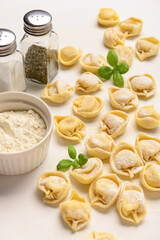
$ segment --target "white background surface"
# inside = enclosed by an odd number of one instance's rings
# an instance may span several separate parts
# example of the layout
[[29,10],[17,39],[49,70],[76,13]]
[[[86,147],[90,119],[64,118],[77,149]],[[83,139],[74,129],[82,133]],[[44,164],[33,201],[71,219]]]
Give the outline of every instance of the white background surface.
[[[147,215],[143,222],[136,226],[125,222],[121,220],[114,206],[103,212],[99,211],[94,208],[91,209],[91,220],[87,227],[78,232],[74,233],[62,221],[58,207],[51,207],[42,203],[42,195],[37,189],[37,182],[39,175],[46,171],[51,171],[56,169],[56,165],[62,158],[67,157],[67,146],[69,143],[58,136],[54,130],[50,144],[50,148],[47,158],[39,168],[28,174],[20,176],[0,176],[0,240],[63,240],[83,240],[86,234],[94,230],[99,231],[106,231],[114,234],[118,240],[160,240],[160,194],[152,193],[144,189],[147,208]],[[106,55],[108,50],[103,44],[103,35],[105,28],[98,26],[96,19],[98,12],[101,7],[110,7],[116,10],[119,14],[122,21],[131,16],[139,17],[144,21],[144,25],[141,36],[154,36],[160,39],[160,33],[159,29],[160,19],[159,8],[160,10],[160,0],[136,0],[132,1],[126,0],[114,0],[110,1],[104,0],[100,0],[96,1],[92,0],[29,0],[25,1],[21,0],[0,0],[0,27],[8,28],[14,31],[17,36],[18,43],[23,34],[23,15],[28,11],[34,9],[42,9],[47,10],[52,14],[54,30],[58,33],[59,37],[60,48],[70,45],[80,48],[86,53],[91,52],[97,52]],[[149,105],[154,104],[156,108],[160,111],[160,54],[156,57],[140,63],[135,56],[129,72],[125,75],[125,79],[135,74],[142,74],[146,72],[154,76],[157,84],[157,91],[154,97],[146,101],[142,100],[139,101],[139,106]],[[86,121],[87,131],[86,137],[75,148],[80,152],[85,152],[84,141],[93,133],[98,132],[99,128],[98,120],[103,114],[112,109],[108,101],[107,88],[113,84],[110,80],[104,84],[103,89],[93,95],[102,97],[104,103],[104,107],[99,116],[92,120]],[[134,111],[129,113],[130,120],[126,132],[121,136],[115,140],[116,142],[125,141],[134,144],[135,138],[138,132],[143,130],[136,126],[134,119]],[[78,76],[83,72],[78,64],[69,69],[62,68],[55,79],[61,79],[74,86]],[[72,100],[79,95],[74,94],[67,102],[60,106],[50,105],[50,108],[53,114],[63,115],[72,114]],[[77,189],[89,202],[88,193],[88,186],[83,186],[72,179],[72,188]],[[40,97],[42,90],[37,84],[36,87],[30,85],[27,91],[28,92]],[[160,125],[156,130],[150,131],[143,131],[154,136],[160,137]],[[111,171],[107,160],[104,164],[104,174]],[[126,45],[134,46],[137,38],[126,41]],[[132,181],[140,184],[139,178]]]

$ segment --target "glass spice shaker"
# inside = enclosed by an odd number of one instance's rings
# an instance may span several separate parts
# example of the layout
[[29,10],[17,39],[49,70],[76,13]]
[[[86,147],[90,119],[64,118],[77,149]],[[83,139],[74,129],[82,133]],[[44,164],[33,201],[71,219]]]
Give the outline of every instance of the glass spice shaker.
[[25,73],[26,79],[42,84],[46,84],[50,82],[58,72],[58,38],[56,33],[52,29],[52,19],[51,15],[47,12],[42,10],[33,10],[25,14],[24,19],[24,29],[25,33],[20,43],[20,48],[22,52],[24,57],[25,69]]
[[0,92],[11,91],[24,91],[26,88],[24,72],[23,57],[21,53],[17,50],[16,49],[17,45],[16,44],[16,37],[14,33],[8,29],[0,28]]

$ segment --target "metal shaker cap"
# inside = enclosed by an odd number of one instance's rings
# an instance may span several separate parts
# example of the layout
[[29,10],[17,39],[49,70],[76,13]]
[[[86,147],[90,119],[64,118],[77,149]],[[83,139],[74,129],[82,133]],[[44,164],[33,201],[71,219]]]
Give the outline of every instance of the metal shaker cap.
[[27,13],[26,13],[23,20],[24,20],[24,31],[29,34],[31,35],[38,36],[44,35],[48,33],[48,32],[52,30],[52,16],[47,12],[43,10],[33,10]]
[[2,28],[0,28],[0,57],[9,55],[13,53],[16,49],[16,37],[14,33],[10,30]]

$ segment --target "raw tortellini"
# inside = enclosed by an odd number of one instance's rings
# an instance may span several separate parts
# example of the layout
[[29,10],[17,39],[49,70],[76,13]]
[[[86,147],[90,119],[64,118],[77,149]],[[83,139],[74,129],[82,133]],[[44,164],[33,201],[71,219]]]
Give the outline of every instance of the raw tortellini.
[[155,162],[160,164],[160,140],[157,138],[151,136],[141,132],[137,135],[135,143],[135,147],[139,156],[145,165],[148,162]]
[[108,90],[110,103],[113,107],[122,110],[127,111],[136,107],[137,107],[138,103],[138,98],[136,94],[131,90],[130,89],[114,87],[110,87]]
[[116,240],[115,236],[109,233],[105,232],[100,232],[94,231],[90,233],[85,237],[85,240]]
[[66,139],[76,141],[80,141],[85,135],[86,131],[86,127],[84,123],[78,117],[72,116],[60,116],[56,115],[55,117],[54,115],[54,121],[57,133],[62,137]]
[[158,39],[157,39],[153,37],[149,37],[145,38],[142,38],[138,40],[137,39],[136,46],[136,54],[139,60],[143,61],[145,59],[149,57],[157,55],[159,48],[159,43]]
[[113,110],[103,115],[100,121],[100,130],[105,132],[110,136],[113,138],[115,138],[120,135],[124,132],[127,126],[128,122],[128,114],[122,111],[117,110]]
[[103,165],[101,160],[97,158],[89,158],[86,164],[84,165],[80,168],[76,169],[77,168],[73,168],[70,170],[70,174],[79,182],[83,184],[88,184],[92,183],[94,179],[101,175],[103,172]]
[[105,46],[110,48],[114,48],[119,45],[124,45],[125,43],[126,38],[125,38],[124,34],[117,30],[118,29],[113,28],[109,28],[105,30],[104,35],[104,42]]
[[83,92],[88,94],[89,93],[95,92],[100,89],[99,88],[103,86],[103,84],[101,80],[95,75],[90,72],[86,72],[82,74],[81,74],[77,81],[75,86],[75,90],[78,92]]
[[127,221],[135,223],[139,223],[142,219],[143,220],[146,214],[145,200],[144,197],[143,190],[138,186],[130,182],[125,182],[122,187],[121,190],[120,195],[117,201],[117,209],[121,217]]
[[124,34],[126,38],[128,37],[132,37],[140,34],[141,30],[142,30],[143,22],[143,21],[139,19],[134,17],[131,17],[119,23],[118,26],[119,31],[120,31]]
[[85,118],[92,118],[98,115],[99,111],[100,112],[104,105],[102,100],[99,97],[87,95],[84,95],[77,98],[73,101],[73,111],[77,114]]
[[117,12],[110,8],[101,8],[98,15],[98,21],[101,25],[108,26],[114,25],[118,23],[119,21],[119,16]]
[[131,66],[133,59],[133,51],[132,47],[128,46],[123,46],[119,45],[114,49],[118,57],[118,64],[123,63],[121,62],[125,62],[130,66]]
[[147,163],[143,168],[140,175],[141,182],[145,188],[151,191],[160,191],[160,166],[159,164],[151,163]]
[[82,54],[82,50],[78,49],[80,50],[78,50],[75,48],[71,46],[68,46],[64,47],[64,48],[60,50],[59,55],[59,57],[60,63],[66,66],[70,66],[75,64],[81,56]]
[[69,200],[65,201],[64,202],[60,204],[60,211],[64,221],[68,224],[73,231],[77,231],[87,225],[90,220],[90,209],[89,205],[84,197],[80,197],[77,191],[73,189]]
[[131,90],[132,89],[138,96],[148,98],[154,95],[156,88],[156,86],[154,78],[150,75],[146,73],[142,75],[137,75],[133,76],[128,80],[128,84]]
[[118,197],[120,191],[121,185],[121,180],[114,174],[108,174],[110,175],[102,176],[101,176],[94,181],[90,186],[89,191],[89,198],[90,196],[91,205],[97,206],[101,208],[107,208],[114,204]]
[[159,125],[160,121],[160,113],[159,113],[155,110],[154,106],[145,106],[140,108],[136,111],[136,112],[135,116],[137,124],[141,127],[147,129],[153,129],[157,127]]
[[97,157],[103,160],[109,158],[113,149],[115,146],[115,144],[112,138],[106,134],[95,134],[91,136],[90,136],[85,143],[85,146],[88,154],[94,157]]
[[107,65],[106,59],[102,55],[94,53],[89,53],[87,54],[80,59],[80,63],[83,69],[93,73],[98,73],[99,68],[103,66]]
[[72,91],[73,91],[73,88],[69,85],[66,83],[62,81],[56,81],[52,83],[47,85],[44,89],[42,94],[42,98],[47,99],[55,103],[62,103],[66,101],[70,96]]
[[38,181],[38,187],[41,191],[45,193],[45,197],[44,195],[43,200],[45,203],[51,204],[54,204],[59,202],[66,197],[69,191],[70,187],[70,183],[69,179],[61,172],[56,171],[52,172],[47,172],[41,175]]
[[110,164],[113,172],[122,176],[127,176],[125,177],[133,178],[135,174],[137,174],[142,168],[143,164],[137,153],[135,149],[132,145],[129,144],[124,142],[120,142],[114,149],[111,154],[110,160]]

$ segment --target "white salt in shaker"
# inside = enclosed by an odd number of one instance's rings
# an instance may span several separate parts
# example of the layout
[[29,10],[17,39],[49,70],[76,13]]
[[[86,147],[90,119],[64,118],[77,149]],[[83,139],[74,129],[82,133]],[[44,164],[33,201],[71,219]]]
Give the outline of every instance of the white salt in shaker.
[[24,91],[26,88],[24,72],[23,58],[21,53],[17,50],[16,49],[16,38],[15,34],[11,31],[7,29],[0,28],[0,92],[11,91]]

